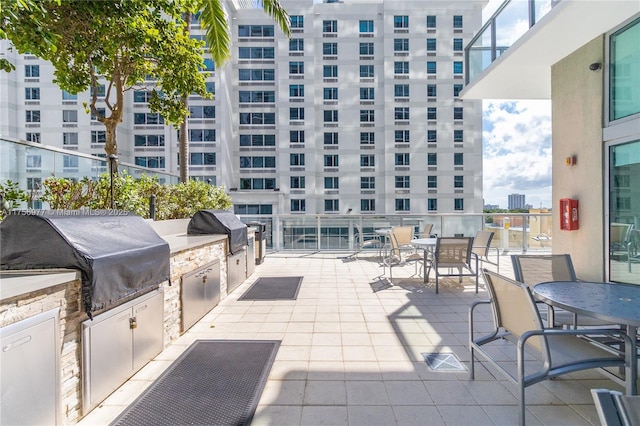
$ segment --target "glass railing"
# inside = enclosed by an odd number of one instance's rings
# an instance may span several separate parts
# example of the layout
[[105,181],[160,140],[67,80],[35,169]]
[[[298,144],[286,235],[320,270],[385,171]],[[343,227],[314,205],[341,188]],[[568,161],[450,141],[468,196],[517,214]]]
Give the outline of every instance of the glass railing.
[[496,11],[470,42],[465,49],[466,67],[466,84],[470,83],[511,46],[554,7],[562,0],[506,0]]
[[[18,183],[20,189],[28,191],[39,191],[44,180],[52,176],[79,180],[85,177],[95,180],[108,171],[107,160],[99,157],[29,142],[6,138],[0,138],[0,182],[4,183],[9,180]],[[180,180],[178,176],[125,163],[118,162],[118,171],[135,177],[139,177],[144,174],[148,176],[157,176],[160,183],[176,183]]]
[[277,251],[298,251],[302,250],[317,251],[352,251],[356,249],[356,241],[357,229],[362,229],[363,234],[372,234],[379,229],[387,229],[393,226],[414,226],[416,236],[420,236],[426,224],[433,224],[431,234],[448,237],[459,236],[472,237],[480,230],[494,231],[492,246],[504,251],[551,251],[552,237],[552,213],[507,213],[416,215],[316,215],[311,214],[299,215],[239,215],[243,223],[260,222],[266,225],[264,236],[268,250]]

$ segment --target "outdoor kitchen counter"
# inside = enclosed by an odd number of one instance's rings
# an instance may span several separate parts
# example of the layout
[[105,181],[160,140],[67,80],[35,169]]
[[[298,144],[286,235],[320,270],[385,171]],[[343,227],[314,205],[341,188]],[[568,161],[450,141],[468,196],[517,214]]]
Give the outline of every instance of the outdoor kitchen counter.
[[12,298],[53,286],[70,282],[80,278],[80,272],[68,269],[49,269],[45,270],[6,270],[0,271],[0,300]]
[[182,251],[201,246],[213,244],[226,241],[227,236],[223,234],[203,235],[189,235],[185,233],[180,234],[164,235],[160,235],[169,245],[171,255]]

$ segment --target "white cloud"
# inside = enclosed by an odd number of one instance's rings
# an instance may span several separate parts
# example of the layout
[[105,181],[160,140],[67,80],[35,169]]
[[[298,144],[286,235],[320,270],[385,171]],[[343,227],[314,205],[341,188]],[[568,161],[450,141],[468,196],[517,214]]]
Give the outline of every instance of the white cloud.
[[496,101],[484,100],[483,105],[483,153],[484,199],[486,204],[499,204],[503,209],[507,207],[508,194],[519,193],[526,195],[526,203],[535,206],[551,207],[551,120],[550,116],[551,106],[550,101]]

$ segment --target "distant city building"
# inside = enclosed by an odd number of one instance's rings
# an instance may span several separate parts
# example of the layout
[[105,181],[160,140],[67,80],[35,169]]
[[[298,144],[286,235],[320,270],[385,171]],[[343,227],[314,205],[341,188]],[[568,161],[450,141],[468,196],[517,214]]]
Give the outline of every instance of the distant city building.
[[[231,59],[224,67],[216,67],[207,52],[203,72],[208,72],[207,87],[216,97],[212,100],[190,95],[188,128],[190,177],[225,187],[231,194],[236,214],[340,213],[369,214],[412,213],[480,213],[482,204],[482,100],[461,100],[458,95],[464,84],[464,48],[481,25],[481,8],[486,1],[445,2],[439,1],[408,2],[373,0],[344,1],[280,0],[291,18],[292,38],[285,37],[269,17],[250,2],[226,1],[232,34]],[[89,100],[89,91],[75,95],[63,91],[54,83],[53,66],[31,54],[18,54],[7,40],[0,40],[0,55],[16,66],[14,73],[0,73],[0,135],[104,157],[105,127],[85,112],[83,104]],[[118,129],[119,161],[174,173],[178,172],[178,132],[148,108],[150,81],[144,86],[126,93],[125,117]],[[195,16],[191,26],[192,37],[203,39],[201,24]]]
[[500,206],[496,204],[497,205],[489,204],[485,204],[484,207],[485,210],[495,210],[500,209]]
[[525,205],[525,195],[523,194],[509,194],[508,197],[508,209],[511,210],[518,209],[522,209],[526,208]]

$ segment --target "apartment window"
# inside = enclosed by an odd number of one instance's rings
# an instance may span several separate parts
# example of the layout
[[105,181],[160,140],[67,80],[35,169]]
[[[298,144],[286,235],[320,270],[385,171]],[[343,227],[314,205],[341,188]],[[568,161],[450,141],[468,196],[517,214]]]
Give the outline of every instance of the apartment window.
[[94,144],[102,144],[106,143],[106,131],[91,131],[91,143]]
[[62,100],[77,100],[77,94],[73,94],[63,90],[62,93]]
[[275,146],[275,135],[271,134],[240,134],[240,146],[249,146],[258,147],[271,146]]
[[290,120],[304,120],[305,116],[304,115],[304,108],[290,108],[290,112],[289,117]]
[[338,212],[339,210],[339,200],[324,200],[324,208],[325,212]]
[[215,118],[215,106],[189,106],[189,118],[196,119],[204,118],[205,119],[211,119]]
[[395,176],[395,188],[398,189],[409,189],[410,187],[410,176]]
[[395,154],[394,155],[395,161],[395,165],[398,166],[409,166],[410,164],[410,157],[409,153],[397,153]]
[[436,16],[434,15],[428,15],[426,18],[426,27],[432,29],[436,28]]
[[215,82],[205,82],[205,88],[206,92],[211,94],[214,95],[215,95]]
[[25,71],[25,77],[30,78],[35,78],[40,76],[40,66],[38,65],[25,65],[24,69]]
[[462,198],[455,198],[454,201],[454,210],[457,211],[463,211],[464,209],[464,199]]
[[371,88],[367,87],[368,88],[360,88],[360,100],[371,100],[375,99],[374,92],[374,88],[370,87]]
[[203,66],[199,68],[199,71],[209,72],[213,72],[215,69],[215,65],[213,59],[208,58],[204,58],[203,61]]
[[323,20],[323,26],[322,24],[323,32],[324,33],[337,33],[337,20]]
[[361,132],[360,135],[360,144],[363,145],[374,145],[375,143],[375,133],[373,132]]
[[394,96],[397,97],[409,97],[409,84],[395,84],[394,87]]
[[428,107],[427,110],[427,119],[430,120],[437,120],[437,108],[435,107]]
[[463,142],[464,137],[463,136],[463,130],[454,130],[454,136],[453,134],[454,140],[454,142]]
[[427,198],[427,207],[428,211],[437,211],[437,199],[433,198],[429,198],[428,200]]
[[374,110],[360,110],[360,122],[373,122],[375,121],[375,117]]
[[395,199],[395,210],[401,212],[399,211],[405,212],[410,211],[410,199],[406,198],[401,198],[403,199]]
[[291,176],[290,179],[290,185],[291,189],[304,189],[305,187],[305,177],[303,176]]
[[274,25],[238,25],[238,37],[258,37],[260,38],[265,37],[274,37]]
[[290,85],[289,88],[289,96],[292,97],[300,97],[300,98],[304,97],[304,85]]
[[463,118],[463,107],[454,107],[454,120],[462,120]]
[[292,29],[297,28],[297,29],[305,27],[304,26],[304,16],[300,15],[294,15],[290,16],[290,26]]
[[27,180],[27,189],[30,190],[40,190],[42,187],[42,179],[38,177],[28,177]]
[[405,38],[401,39],[394,39],[394,52],[408,52],[409,50],[409,39],[403,39]]
[[367,154],[365,155],[360,155],[360,166],[363,167],[375,167],[375,155],[371,154]]
[[90,96],[93,96],[94,92],[97,93],[97,97],[105,97],[106,93],[106,89],[104,84],[99,84],[94,88],[95,87],[90,87]]
[[275,77],[275,73],[274,69],[239,69],[239,81],[274,81]]
[[324,155],[324,167],[338,167],[339,165],[339,158],[337,154],[333,154],[331,155]]
[[434,84],[428,84],[427,87],[427,96],[430,97],[436,97],[437,95],[437,86]]
[[463,153],[454,153],[454,165],[457,166],[461,166],[464,164],[463,157]]
[[29,142],[40,143],[41,143],[41,134],[39,133],[28,132],[25,136],[25,140]]
[[437,62],[435,61],[428,61],[427,64],[427,74],[436,74],[437,70]]
[[359,46],[359,51],[360,55],[374,55],[374,43],[368,42],[364,43],[360,43]]
[[360,77],[363,78],[373,78],[374,76],[374,65],[360,65]]
[[326,78],[337,78],[338,76],[338,66],[336,65],[324,65],[323,68],[323,77]]
[[94,111],[91,111],[90,118],[93,121],[99,121],[97,116],[104,117],[106,116],[106,108],[102,108],[104,107],[100,108],[96,108],[97,115]]
[[[248,215],[271,215],[273,212],[273,206],[270,204],[234,204],[234,213],[241,215],[241,214]],[[215,186],[215,178],[213,183]]]
[[325,132],[323,136],[324,141],[324,145],[338,145],[338,133],[336,132]]
[[27,155],[26,158],[26,168],[41,168],[42,166],[42,159],[41,155]]
[[293,143],[304,143],[305,141],[305,131],[303,130],[298,130],[294,131],[290,131],[290,142]]
[[[272,47],[239,47],[238,54],[239,59],[274,59],[275,55],[275,49]],[[300,49],[301,51],[304,49]]]
[[273,190],[276,186],[276,182],[275,178],[240,178],[240,189],[245,190]]
[[427,51],[432,52],[436,51],[437,42],[435,38],[428,38],[426,41]]
[[375,199],[361,199],[361,212],[374,212],[375,210]]
[[326,100],[337,100],[338,98],[338,88],[330,88],[328,87],[323,89],[323,99]]
[[271,168],[275,168],[276,166],[275,156],[240,156],[240,168],[249,168],[258,169]]
[[25,111],[25,121],[29,123],[39,123],[40,121],[40,111],[38,110],[29,110]]
[[464,186],[464,176],[460,175],[456,175],[455,177],[454,175],[454,188],[463,188]]
[[453,18],[453,28],[458,29],[464,28],[463,27],[463,16],[459,15],[454,15]]
[[240,113],[240,125],[248,124],[255,125],[271,124],[275,124],[275,113],[259,113],[253,112],[255,113]]
[[337,123],[338,121],[338,111],[336,110],[325,110],[323,111],[324,121],[326,123]]
[[189,141],[194,142],[212,142],[216,141],[216,133],[215,129],[189,129]]
[[360,188],[363,189],[375,189],[375,177],[371,176],[367,177],[360,177]]
[[339,189],[339,178],[337,177],[325,177],[324,180],[324,189]]
[[302,39],[290,39],[289,42],[289,51],[294,52],[303,52],[304,50],[304,40]]
[[398,107],[394,108],[394,119],[397,120],[409,120],[409,107]]
[[338,53],[338,44],[334,42],[330,42],[332,43],[323,43],[323,55],[337,55]]
[[437,130],[435,130],[429,129],[431,130],[427,130],[427,142],[430,143],[437,143]]
[[427,187],[433,189],[437,188],[438,185],[437,184],[438,177],[436,176],[427,176]]
[[291,212],[304,212],[306,209],[306,200],[302,199],[292,199],[290,204],[291,206]]
[[458,97],[463,88],[463,85],[461,84],[454,84],[453,87],[453,95],[454,97]]
[[427,165],[430,166],[437,166],[437,154],[435,153],[428,153],[427,156]]
[[161,156],[151,156],[147,157],[135,157],[135,165],[143,167],[152,168],[165,168],[165,157]]
[[394,135],[395,144],[396,143],[409,143],[410,141],[410,130],[395,130]]
[[[149,103],[152,97],[152,92],[148,91],[134,91],[133,96],[134,103]],[[63,100],[64,98],[64,91],[63,93]]]
[[165,145],[165,140],[164,135],[134,135],[134,146],[145,146],[156,147]]
[[304,74],[304,62],[298,61],[294,61],[296,62],[289,62],[289,74],[296,75]]
[[69,155],[63,155],[63,168],[78,168],[79,161],[78,157]]
[[189,164],[192,165],[216,165],[216,153],[212,152],[205,152],[203,153],[190,153]]
[[463,50],[463,39],[459,38],[454,38],[453,41],[453,51],[460,52],[464,51]]
[[361,20],[360,19],[359,24],[360,33],[373,33],[374,31],[374,21],[372,20]]
[[640,113],[640,86],[638,82],[638,67],[640,63],[640,45],[638,41],[640,34],[640,20],[637,19],[610,36],[609,41],[610,48],[609,85],[609,122]]
[[26,89],[25,87],[25,100],[40,100],[40,89],[38,88],[27,87]]
[[463,62],[459,61],[454,61],[453,64],[453,71],[454,75],[461,75],[463,72]]
[[239,103],[275,103],[275,91],[239,91]]
[[62,136],[62,145],[68,146],[67,145],[77,146],[78,144],[78,134],[76,133],[63,133]]
[[298,153],[294,154],[290,154],[290,165],[293,166],[304,166],[305,164],[305,154],[301,153]]
[[134,113],[134,124],[141,125],[148,124],[146,125],[164,124],[164,118],[158,113]]
[[403,61],[396,61],[398,62],[394,62],[394,74],[398,75],[403,74],[409,74],[409,62]]
[[395,15],[394,18],[394,27],[395,29],[408,28],[409,26],[409,16],[405,15]]

